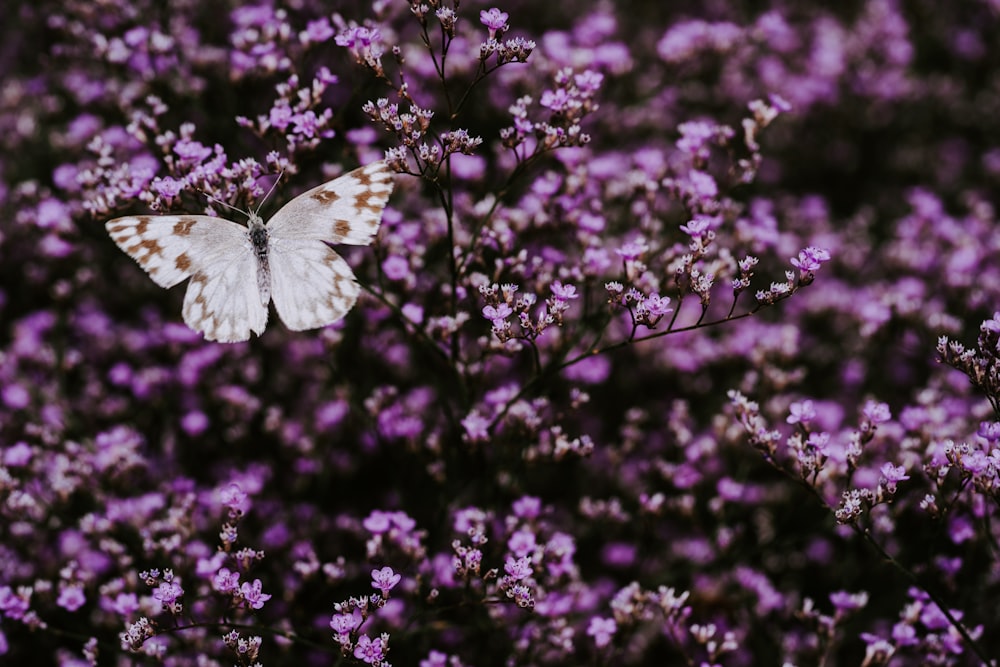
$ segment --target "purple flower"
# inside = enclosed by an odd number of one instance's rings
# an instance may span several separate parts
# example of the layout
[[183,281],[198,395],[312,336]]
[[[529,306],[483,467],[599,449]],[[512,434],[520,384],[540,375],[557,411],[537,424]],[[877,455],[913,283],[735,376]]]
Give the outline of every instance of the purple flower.
[[508,557],[505,563],[504,570],[513,580],[519,581],[525,579],[533,574],[533,570],[530,557],[525,556],[516,559]]
[[163,607],[170,607],[174,605],[178,598],[182,596],[184,592],[182,587],[175,581],[163,582],[159,584],[152,594],[153,598],[160,602]]
[[886,462],[880,469],[881,474],[888,482],[893,483],[909,479],[911,478],[906,475],[904,466],[895,466],[890,462]]
[[513,313],[512,307],[505,303],[499,303],[496,307],[488,305],[483,308],[482,312],[484,317],[495,324],[503,321]]
[[591,617],[586,633],[593,638],[597,648],[603,648],[609,645],[617,630],[617,622],[612,618],[596,617]]
[[829,261],[831,257],[828,251],[810,246],[801,251],[796,258],[791,258],[790,263],[804,273],[813,272],[819,269],[822,263]]
[[162,197],[166,199],[171,199],[177,197],[183,189],[185,184],[183,180],[176,179],[169,177],[163,178],[155,178],[151,184],[151,188],[155,191]]
[[273,596],[262,593],[262,583],[260,579],[255,579],[252,583],[248,582],[244,582],[240,587],[240,592],[247,605],[253,609],[261,609],[267,601]]
[[490,420],[473,409],[461,422],[465,432],[466,437],[472,442],[483,442],[488,441]]
[[61,588],[58,598],[56,602],[58,606],[68,611],[73,612],[82,607],[86,603],[86,598],[82,585],[77,585],[73,584]]
[[865,417],[873,424],[885,423],[891,419],[891,413],[889,407],[886,403],[878,403],[872,400],[868,400],[864,406],[862,412]]
[[556,280],[550,286],[552,293],[556,298],[564,300],[569,300],[578,298],[576,287],[573,285],[563,285],[560,281]]
[[632,261],[637,259],[648,250],[648,245],[642,238],[625,243],[614,252],[627,261]]
[[190,436],[195,437],[204,433],[208,428],[210,424],[208,417],[203,412],[197,411],[192,411],[185,414],[181,421],[181,428]]
[[572,101],[569,93],[566,89],[560,88],[554,91],[548,90],[543,92],[539,103],[544,107],[550,109],[554,112],[559,112],[566,111]]
[[212,585],[215,590],[222,593],[230,593],[239,590],[239,582],[240,576],[239,572],[231,571],[227,568],[222,567],[213,578]]
[[372,582],[372,586],[381,592],[383,598],[389,598],[389,591],[397,585],[401,579],[401,575],[395,573],[391,567],[386,566],[380,569],[371,570]]
[[334,36],[334,31],[327,16],[307,22],[306,30],[300,33],[300,40],[304,43],[319,43],[324,42]]
[[385,655],[383,641],[380,639],[372,640],[366,635],[362,635],[358,639],[354,653],[354,657],[368,664],[380,664],[384,659]]
[[789,407],[790,414],[786,419],[787,424],[795,424],[800,423],[805,425],[813,421],[816,417],[816,413],[813,404],[812,400],[804,400],[791,403]]
[[199,142],[188,139],[181,139],[174,145],[173,150],[174,154],[184,163],[188,165],[193,165],[198,164],[208,159],[212,154],[212,150]]
[[642,304],[652,319],[657,319],[673,311],[669,304],[671,300],[670,297],[661,297],[655,292],[643,299]]
[[480,10],[480,22],[489,29],[491,39],[495,38],[497,32],[502,33],[508,31],[508,26],[507,22],[509,18],[508,13],[502,11],[495,7],[488,10]]
[[991,444],[993,444],[1000,441],[1000,422],[996,421],[981,421],[977,431],[977,435]]
[[398,281],[406,279],[410,274],[409,262],[404,257],[397,255],[390,255],[382,262],[382,269],[385,275],[389,280]]
[[829,599],[838,612],[845,612],[857,610],[866,606],[869,598],[868,594],[864,592],[854,593],[849,593],[845,591],[838,591],[830,594]]
[[512,510],[515,516],[520,518],[529,520],[537,518],[541,512],[541,501],[538,497],[524,496],[512,503]]
[[507,542],[507,548],[516,556],[520,558],[528,555],[536,548],[536,540],[534,532],[524,529],[514,532]]
[[330,626],[337,635],[348,635],[360,627],[363,620],[362,614],[358,609],[354,609],[351,613],[341,613],[333,615],[330,622]]
[[231,510],[236,510],[241,512],[245,511],[248,501],[248,497],[239,484],[231,483],[219,490],[219,499],[221,504]]

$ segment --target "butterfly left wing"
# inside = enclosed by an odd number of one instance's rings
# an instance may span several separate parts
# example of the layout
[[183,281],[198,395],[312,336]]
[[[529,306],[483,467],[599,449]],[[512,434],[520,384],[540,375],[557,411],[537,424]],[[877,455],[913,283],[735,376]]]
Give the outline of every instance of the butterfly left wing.
[[178,215],[174,216],[131,216],[114,219],[106,223],[106,227],[115,243],[136,261],[159,286],[169,288],[190,277],[183,308],[184,320],[189,327],[204,334],[206,339],[224,342],[236,342],[248,339],[251,330],[260,335],[265,328],[267,317],[267,303],[260,291],[257,275],[259,267],[246,227],[225,219],[206,216]]
[[245,228],[230,221],[205,216],[185,215],[152,216],[151,215],[121,217],[108,221],[105,226],[111,237],[119,247],[136,261],[160,287],[170,288],[190,276],[194,271],[203,270],[209,266],[214,258],[213,251],[238,242],[238,235],[246,232]]
[[336,179],[323,184],[294,198],[279,210],[266,224],[270,236],[285,239],[308,239],[324,241],[335,244],[369,245],[378,229],[383,211],[393,188],[391,172],[384,161],[378,161],[354,170]]

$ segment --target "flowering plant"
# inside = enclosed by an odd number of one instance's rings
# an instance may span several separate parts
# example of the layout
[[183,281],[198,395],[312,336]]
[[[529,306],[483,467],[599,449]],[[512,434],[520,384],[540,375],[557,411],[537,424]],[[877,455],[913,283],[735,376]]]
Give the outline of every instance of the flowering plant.
[[[3,26],[0,181],[0,653],[13,664],[321,664],[516,665],[986,664],[1000,653],[991,593],[997,585],[996,512],[1000,463],[1000,237],[995,197],[1000,161],[996,116],[1000,10],[994,0],[960,6],[875,0],[832,8],[730,2],[683,8],[672,4],[400,1],[331,8],[322,2],[191,3],[138,0],[108,12],[105,2],[19,2]],[[220,215],[225,206],[256,210],[276,178],[279,203],[355,167],[384,159],[396,183],[375,244],[344,252],[363,290],[354,310],[333,326],[305,333],[273,327],[244,344],[210,343],[181,323],[179,291],[158,289],[110,242],[103,221],[132,213]]]

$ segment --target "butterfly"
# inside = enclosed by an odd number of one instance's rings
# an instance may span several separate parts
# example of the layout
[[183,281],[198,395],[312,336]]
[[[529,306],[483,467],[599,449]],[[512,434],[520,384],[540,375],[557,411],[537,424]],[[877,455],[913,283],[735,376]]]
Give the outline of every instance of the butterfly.
[[267,323],[269,302],[273,299],[278,315],[289,329],[299,331],[323,327],[342,318],[355,304],[360,288],[349,265],[326,244],[369,245],[375,236],[393,186],[391,172],[383,160],[357,169],[299,195],[283,206],[266,224],[256,212],[247,213],[248,226],[221,218],[197,215],[142,215],[116,218],[105,223],[111,238],[148,273],[155,283],[167,289],[190,277],[183,305],[184,323],[211,341],[236,342],[248,340],[251,331],[260,336]]

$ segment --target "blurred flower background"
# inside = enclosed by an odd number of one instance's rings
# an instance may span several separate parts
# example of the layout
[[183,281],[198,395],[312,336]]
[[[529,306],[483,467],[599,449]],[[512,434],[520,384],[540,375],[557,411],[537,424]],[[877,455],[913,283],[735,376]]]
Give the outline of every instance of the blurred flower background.
[[[524,665],[979,665],[1000,654],[997,501],[1000,497],[1000,227],[1000,5],[997,1],[859,0],[830,5],[788,2],[424,2],[11,0],[0,28],[0,651],[9,665],[417,665],[429,667]],[[290,332],[274,318],[263,336],[233,346],[206,342],[182,323],[182,288],[161,290],[107,237],[104,221],[134,212],[230,213],[206,197],[251,210],[282,174],[263,214],[311,187],[381,158],[394,170],[395,189],[374,246],[339,248],[364,288],[348,317],[320,331]]]

